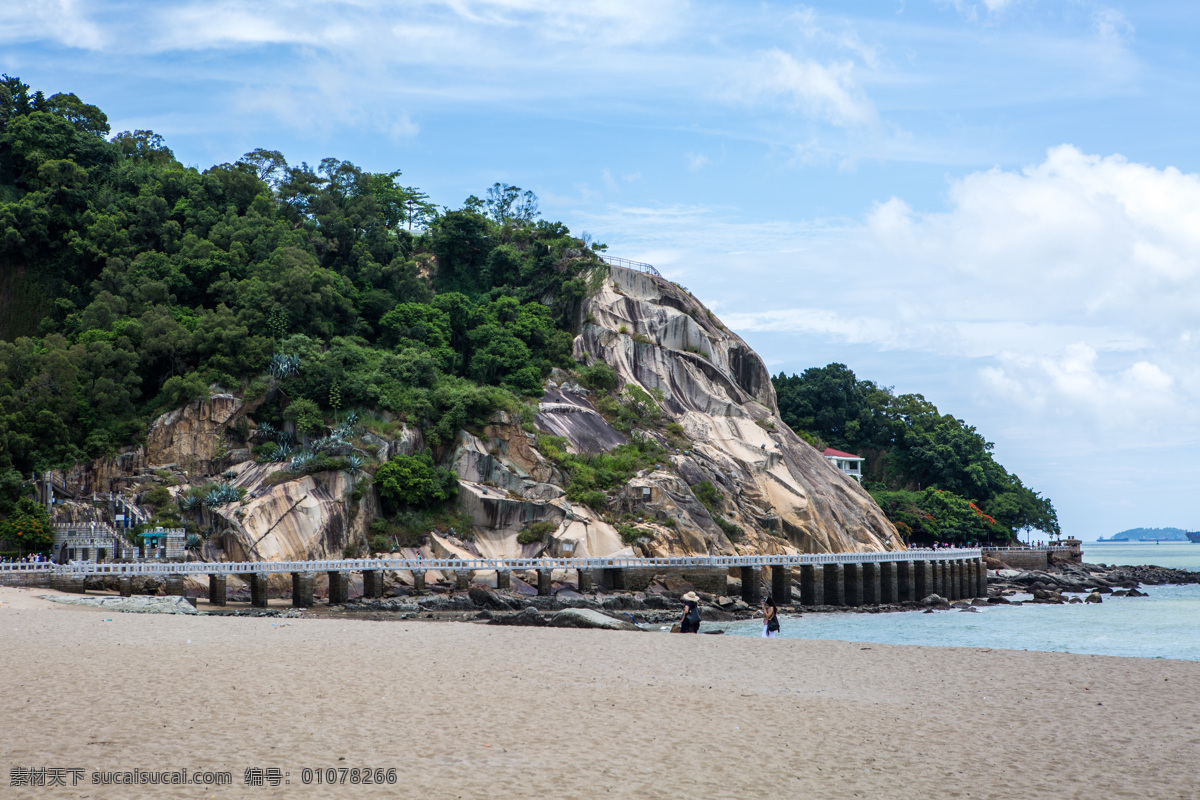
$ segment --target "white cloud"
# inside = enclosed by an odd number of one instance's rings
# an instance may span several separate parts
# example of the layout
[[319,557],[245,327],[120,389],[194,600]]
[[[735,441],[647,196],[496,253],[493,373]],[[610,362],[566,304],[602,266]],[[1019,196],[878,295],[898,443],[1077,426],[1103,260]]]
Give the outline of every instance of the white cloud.
[[658,249],[667,261],[652,262],[708,299],[731,328],[749,333],[786,334],[894,352],[924,353],[961,363],[987,388],[985,402],[1011,404],[1049,419],[1070,417],[1106,428],[1120,427],[1133,439],[1145,434],[1146,420],[1195,421],[1200,404],[1200,337],[1192,335],[1200,302],[1200,176],[1131,162],[1120,155],[1096,156],[1066,145],[1050,149],[1043,161],[1020,170],[994,169],[970,174],[949,183],[946,210],[923,213],[897,197],[876,205],[859,222],[732,222],[723,210],[699,206],[623,210],[592,229],[628,231],[633,248]]
[[708,157],[701,153],[685,153],[685,158],[687,161],[689,170],[694,172],[699,170],[710,163]]
[[48,40],[69,47],[93,50],[107,46],[111,42],[102,27],[93,20],[87,3],[80,0],[7,0],[0,8],[0,41],[14,42]]
[[864,125],[876,121],[876,110],[865,96],[855,79],[853,62],[845,61],[823,64],[810,58],[800,59],[777,48],[773,48],[760,54],[735,80],[732,90],[750,102],[762,102],[781,98],[791,106],[802,108],[809,113],[838,125]]

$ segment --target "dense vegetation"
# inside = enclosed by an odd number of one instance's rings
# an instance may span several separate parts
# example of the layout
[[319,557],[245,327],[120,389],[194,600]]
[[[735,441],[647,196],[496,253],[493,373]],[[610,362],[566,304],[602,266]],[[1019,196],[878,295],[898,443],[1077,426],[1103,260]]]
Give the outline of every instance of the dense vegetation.
[[1057,515],[1050,501],[1023,485],[1018,477],[1006,471],[992,456],[992,446],[973,427],[951,415],[944,415],[920,394],[897,394],[868,380],[859,380],[847,366],[835,363],[788,377],[781,373],[773,378],[782,419],[811,443],[821,448],[828,446],[865,457],[864,484],[906,539],[919,543],[993,541],[1014,538],[1021,529],[1036,529],[1051,535],[1059,535]]
[[[161,137],[146,130],[110,134],[106,114],[69,93],[46,96],[5,75],[0,82],[0,518],[13,513],[23,482],[33,471],[71,466],[140,440],[157,414],[208,394],[213,386],[265,399],[254,420],[275,432],[290,422],[302,437],[319,437],[352,409],[368,408],[420,427],[434,447],[503,408],[519,412],[522,399],[540,393],[544,374],[555,366],[574,366],[570,349],[589,282],[597,280],[599,259],[561,224],[540,220],[534,195],[500,183],[456,210],[437,209],[420,190],[399,183],[400,172],[371,173],[336,158],[292,165],[278,152],[260,149],[203,171],[181,165]],[[290,439],[257,442],[261,459],[289,452]]]

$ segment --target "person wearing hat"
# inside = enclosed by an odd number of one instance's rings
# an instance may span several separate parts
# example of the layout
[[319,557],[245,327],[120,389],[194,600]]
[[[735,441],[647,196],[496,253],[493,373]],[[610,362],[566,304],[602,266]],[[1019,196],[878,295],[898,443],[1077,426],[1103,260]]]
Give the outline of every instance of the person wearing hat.
[[697,633],[699,629],[701,618],[698,608],[699,598],[697,594],[693,591],[689,591],[681,597],[684,604],[684,612],[680,622],[680,628],[682,633]]

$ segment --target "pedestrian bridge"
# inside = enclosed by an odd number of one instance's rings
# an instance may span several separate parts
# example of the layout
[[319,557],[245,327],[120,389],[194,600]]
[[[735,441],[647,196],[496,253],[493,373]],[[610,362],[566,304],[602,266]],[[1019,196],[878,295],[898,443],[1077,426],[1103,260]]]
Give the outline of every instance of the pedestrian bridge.
[[385,572],[410,572],[416,593],[424,590],[427,571],[455,574],[457,588],[466,590],[476,572],[494,572],[497,589],[510,588],[512,571],[537,571],[538,594],[550,595],[553,571],[577,572],[576,588],[583,593],[594,591],[598,582],[603,589],[626,591],[644,589],[656,573],[673,573],[714,594],[725,593],[730,569],[740,569],[743,599],[754,604],[762,598],[763,568],[770,569],[770,591],[777,603],[792,603],[795,570],[799,572],[800,602],[805,605],[861,605],[912,601],[936,594],[951,600],[986,596],[986,571],[979,548],[946,548],[892,552],[677,557],[669,558],[605,557],[573,558],[376,558],[279,562],[123,562],[21,563],[0,565],[0,581],[7,576],[49,579],[52,585],[81,592],[87,577],[108,576],[116,578],[123,594],[131,593],[134,576],[159,576],[166,579],[167,594],[184,594],[184,577],[208,575],[210,604],[225,605],[227,576],[241,576],[250,582],[252,606],[266,607],[269,575],[283,573],[292,575],[292,604],[302,608],[313,605],[313,584],[316,573],[328,574],[330,605],[349,600],[349,574],[361,571],[364,597],[382,597]]

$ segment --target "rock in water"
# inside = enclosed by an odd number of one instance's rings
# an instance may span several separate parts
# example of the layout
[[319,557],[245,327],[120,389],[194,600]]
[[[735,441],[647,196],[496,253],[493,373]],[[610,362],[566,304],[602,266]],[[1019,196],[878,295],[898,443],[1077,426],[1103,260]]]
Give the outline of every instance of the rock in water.
[[1103,602],[1102,597],[1099,592],[1094,591],[1086,597],[1085,602],[1088,603],[1094,603],[1098,604]]
[[949,607],[949,601],[935,593],[927,596],[921,601],[922,605],[929,607]]
[[570,608],[560,611],[551,617],[549,624],[554,627],[579,628],[589,628],[611,630],[628,630],[639,631],[643,629],[632,623],[614,618],[595,610]]

